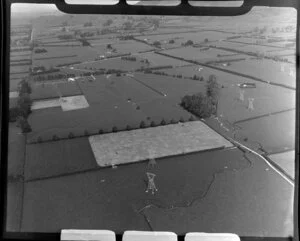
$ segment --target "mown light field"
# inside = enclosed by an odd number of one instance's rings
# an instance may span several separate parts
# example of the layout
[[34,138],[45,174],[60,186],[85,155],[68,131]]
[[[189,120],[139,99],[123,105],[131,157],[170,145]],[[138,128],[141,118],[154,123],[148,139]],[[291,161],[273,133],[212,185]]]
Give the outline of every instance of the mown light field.
[[295,177],[295,151],[288,151],[284,152],[275,154],[269,156],[271,159],[273,161],[283,169],[290,177],[294,179]]
[[98,165],[102,167],[107,166],[125,164],[142,161],[153,158],[158,158],[183,154],[217,148],[231,147],[232,144],[200,121],[194,121],[196,122],[182,123],[137,130],[102,135],[90,136],[89,140]]

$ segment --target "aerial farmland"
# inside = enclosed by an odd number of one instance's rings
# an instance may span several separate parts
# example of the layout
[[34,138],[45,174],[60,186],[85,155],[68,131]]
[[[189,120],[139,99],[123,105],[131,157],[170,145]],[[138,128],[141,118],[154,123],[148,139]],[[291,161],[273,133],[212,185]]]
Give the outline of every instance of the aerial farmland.
[[256,8],[244,15],[235,17],[134,16],[84,15],[66,14],[52,8],[51,13],[24,17],[12,13],[11,31],[9,90],[10,94],[7,231],[36,232],[58,232],[62,229],[106,229],[122,232],[129,230],[173,231],[179,235],[192,231],[234,233],[243,236],[289,237],[293,235],[293,211],[295,156],[296,69],[295,61],[296,13],[293,9],[272,9]]

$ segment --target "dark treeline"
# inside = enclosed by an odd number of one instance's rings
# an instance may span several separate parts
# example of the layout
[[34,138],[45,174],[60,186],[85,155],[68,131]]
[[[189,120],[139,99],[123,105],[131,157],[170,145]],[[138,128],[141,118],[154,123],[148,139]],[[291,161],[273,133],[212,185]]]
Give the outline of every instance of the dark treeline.
[[30,65],[32,64],[32,60],[24,59],[20,60],[11,60],[10,63],[11,66],[17,66]]
[[78,55],[70,55],[68,56],[61,56],[49,57],[39,58],[35,58],[35,60],[42,60],[53,59],[68,58],[75,57]]
[[11,49],[10,52],[18,52],[29,51],[32,49],[29,47],[25,47],[27,48],[21,48]]

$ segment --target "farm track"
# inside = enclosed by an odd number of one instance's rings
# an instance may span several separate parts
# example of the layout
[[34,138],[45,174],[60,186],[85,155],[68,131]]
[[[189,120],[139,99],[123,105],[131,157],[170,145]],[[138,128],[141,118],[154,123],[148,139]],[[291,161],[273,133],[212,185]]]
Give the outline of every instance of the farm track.
[[[282,172],[282,168],[278,169],[277,166],[279,165],[273,165],[274,162],[268,158],[268,155],[271,153],[266,153],[261,143],[257,142],[256,143],[261,147],[257,150],[261,150],[262,152],[262,154],[261,154],[249,147],[243,144],[237,140],[234,136],[232,137],[227,134],[221,132],[212,126],[211,125],[207,125],[211,128],[226,139],[232,143],[238,148],[245,153],[247,151],[257,156],[262,160],[270,167],[272,168],[274,172],[275,172],[279,175],[291,185],[294,187],[294,180],[285,172],[286,171]],[[234,126],[235,126],[235,124],[231,124]],[[206,122],[204,121],[204,123],[208,123]]]
[[233,142],[239,147],[250,152],[251,153],[259,157],[270,167],[278,174],[284,179],[292,186],[294,187],[294,181],[289,178],[291,177],[284,172],[281,172],[281,167],[280,170],[276,168],[277,164],[276,166],[273,165],[273,161],[271,162],[269,161],[272,161],[263,154],[260,154],[257,152],[251,149],[237,141],[232,139],[232,143]]
[[179,60],[189,62],[187,63],[191,63],[214,69],[228,73],[246,78],[247,78],[264,83],[289,89],[294,90],[297,88],[289,86],[286,85],[273,82],[269,82],[259,78],[252,76],[229,70],[220,68],[210,65],[203,63],[197,61],[189,60],[171,55],[159,52],[154,52],[161,55],[162,55]]
[[249,118],[237,121],[233,123],[234,125],[245,122],[261,118],[269,116],[278,114],[287,112],[295,110],[297,108],[289,108],[289,109],[278,111],[270,113],[264,114],[262,115]]

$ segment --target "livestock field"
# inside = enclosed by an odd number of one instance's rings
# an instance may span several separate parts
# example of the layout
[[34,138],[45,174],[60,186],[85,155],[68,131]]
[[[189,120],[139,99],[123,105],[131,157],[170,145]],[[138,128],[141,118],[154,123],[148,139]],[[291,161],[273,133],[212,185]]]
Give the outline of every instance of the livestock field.
[[[285,49],[285,47],[281,47],[269,45],[262,45],[254,43],[248,43],[240,41],[238,41],[239,39],[235,40],[228,40],[220,42],[217,42],[216,46],[223,46],[223,42],[227,42],[231,43],[235,46],[236,43],[237,44],[242,44],[239,46],[235,47],[235,49],[235,50],[239,50],[245,52],[255,52],[253,53],[260,52],[264,52],[262,53],[269,51]],[[217,43],[222,43],[220,44]]]
[[60,64],[66,64],[80,61],[89,60],[94,60],[98,55],[102,53],[101,51],[96,51],[90,47],[86,46],[84,47],[80,46],[74,47],[58,46],[60,47],[42,47],[48,52],[42,53],[35,53],[33,56],[33,66],[45,66],[46,69],[49,69],[50,67],[54,67]]
[[44,83],[33,85],[32,88],[31,99],[34,100],[46,99],[58,97],[63,96],[73,96],[82,94],[81,90],[76,82],[62,82],[60,83]]
[[[235,62],[231,62],[230,66],[226,66],[220,65],[220,68],[224,68],[235,72],[244,74],[252,76],[263,80],[269,82],[280,84],[294,88],[296,87],[296,69],[294,64],[286,63],[280,63],[275,61],[264,59],[260,61],[253,59],[249,60]],[[268,69],[272,69],[271,73],[267,73],[265,70]]]
[[29,69],[31,66],[31,51],[29,47],[29,43],[28,39],[30,38],[31,31],[30,27],[23,27],[13,26],[12,29],[10,49],[11,49],[10,55],[9,74],[10,81],[9,86],[10,91],[17,91],[19,82],[24,78],[28,77],[29,73]]
[[189,40],[191,40],[195,43],[203,43],[205,39],[209,39],[207,40],[211,42],[217,41],[221,39],[226,39],[227,37],[234,36],[234,34],[228,33],[223,33],[215,31],[192,30],[189,32],[186,30],[181,33],[169,34],[158,35],[160,34],[154,35],[144,35],[138,38],[142,40],[146,39],[147,42],[148,40],[151,44],[155,41],[160,41],[165,44],[169,41],[169,40],[173,39],[175,43],[174,44],[175,46],[179,46],[184,43],[185,43]]
[[228,61],[236,59],[244,59],[248,57],[247,55],[238,54],[234,54],[228,51],[226,51],[218,49],[211,48],[207,49],[206,47],[202,48],[188,47],[183,47],[181,48],[173,49],[164,51],[163,53],[174,56],[179,57],[190,60],[196,60],[201,62],[216,61],[224,61],[228,60]]
[[[158,76],[156,81],[152,81],[155,83],[160,79],[166,79],[170,76],[181,74],[184,77],[189,77],[191,78],[195,75],[204,78],[203,82],[196,80],[189,80],[178,78],[176,78],[178,82],[185,83],[195,83],[184,87],[178,87],[183,89],[192,86],[189,93],[202,92],[206,89],[205,88],[206,81],[212,73],[216,76],[216,78],[221,80],[221,88],[218,109],[218,113],[227,119],[228,121],[233,122],[279,111],[295,108],[295,102],[296,98],[295,91],[290,89],[280,87],[252,80],[247,78],[234,75],[213,69],[214,68],[198,65],[190,66],[173,69],[160,70],[170,75],[168,77],[162,76]],[[237,85],[244,83],[256,83],[256,88],[246,88],[242,89]],[[254,109],[250,111],[248,109],[248,98],[254,98],[253,105],[254,105]],[[241,92],[243,95],[243,100],[240,99]],[[151,75],[147,75],[149,80]]]
[[[119,233],[129,229],[159,231],[173,231],[179,235],[190,231],[207,232],[231,232],[244,236],[290,237],[293,232],[293,210],[295,146],[296,86],[295,46],[285,44],[296,41],[295,24],[288,17],[294,18],[296,13],[269,9],[255,9],[246,15],[235,17],[134,16],[108,16],[65,14],[53,9],[52,14],[38,13],[21,22],[19,14],[13,16],[10,63],[10,94],[8,192],[7,228],[14,231],[29,232],[58,232],[62,229],[108,229]],[[269,40],[280,39],[280,43]],[[273,25],[278,22],[279,30]]]
[[[190,80],[191,85],[185,85],[183,81],[175,78],[158,78],[154,75],[136,74],[135,77],[125,76],[120,77],[112,76],[108,78],[103,76],[97,77],[95,81],[82,81],[53,85],[51,85],[48,92],[43,93],[47,87],[40,85],[34,88],[32,94],[35,99],[43,99],[59,97],[59,93],[63,96],[70,96],[78,94],[79,89],[89,104],[89,107],[85,109],[63,113],[60,109],[35,110],[29,117],[29,122],[33,128],[32,133],[28,133],[29,140],[40,137],[48,139],[55,135],[62,137],[66,137],[71,132],[77,135],[82,135],[86,130],[92,133],[98,133],[98,130],[111,131],[114,126],[118,129],[125,129],[127,125],[137,128],[142,120],[148,125],[155,120],[157,125],[164,119],[167,121],[179,121],[180,118],[188,119],[191,115],[179,106],[181,96],[189,92],[195,93],[204,88],[202,83]],[[173,81],[173,87],[167,90],[168,81]],[[163,104],[157,105],[160,100]],[[47,119],[52,121],[46,121]]]
[[[295,117],[295,110],[291,110],[272,115],[262,116],[258,118],[248,120],[240,121],[235,123],[238,128],[237,135],[239,138],[243,138],[247,137],[249,141],[260,143],[265,151],[270,154],[283,152],[287,150],[291,150],[295,148],[294,143]],[[280,125],[279,123],[284,123],[284,125]]]
[[145,87],[151,88],[154,91],[159,95],[163,97],[169,98],[173,98],[173,97],[177,98],[179,104],[180,100],[184,95],[189,94],[193,94],[205,91],[205,83],[199,82],[201,81],[189,80],[185,80],[168,76],[162,76],[151,74],[139,74],[139,73],[134,75],[133,79],[140,81],[139,83],[147,85]]
[[160,55],[150,52],[152,53],[146,53],[142,55],[144,58],[148,59],[149,63],[155,66],[162,66],[171,65],[176,67],[185,65],[187,64],[183,61],[175,59]]
[[75,70],[78,69],[96,69],[94,70],[101,69],[116,69],[124,71],[134,71],[141,68],[145,68],[150,67],[150,65],[145,63],[141,62],[143,59],[138,56],[136,56],[135,55],[136,61],[127,60],[125,59],[121,59],[121,57],[119,57],[108,59],[100,60],[92,62],[80,64],[74,66]]

